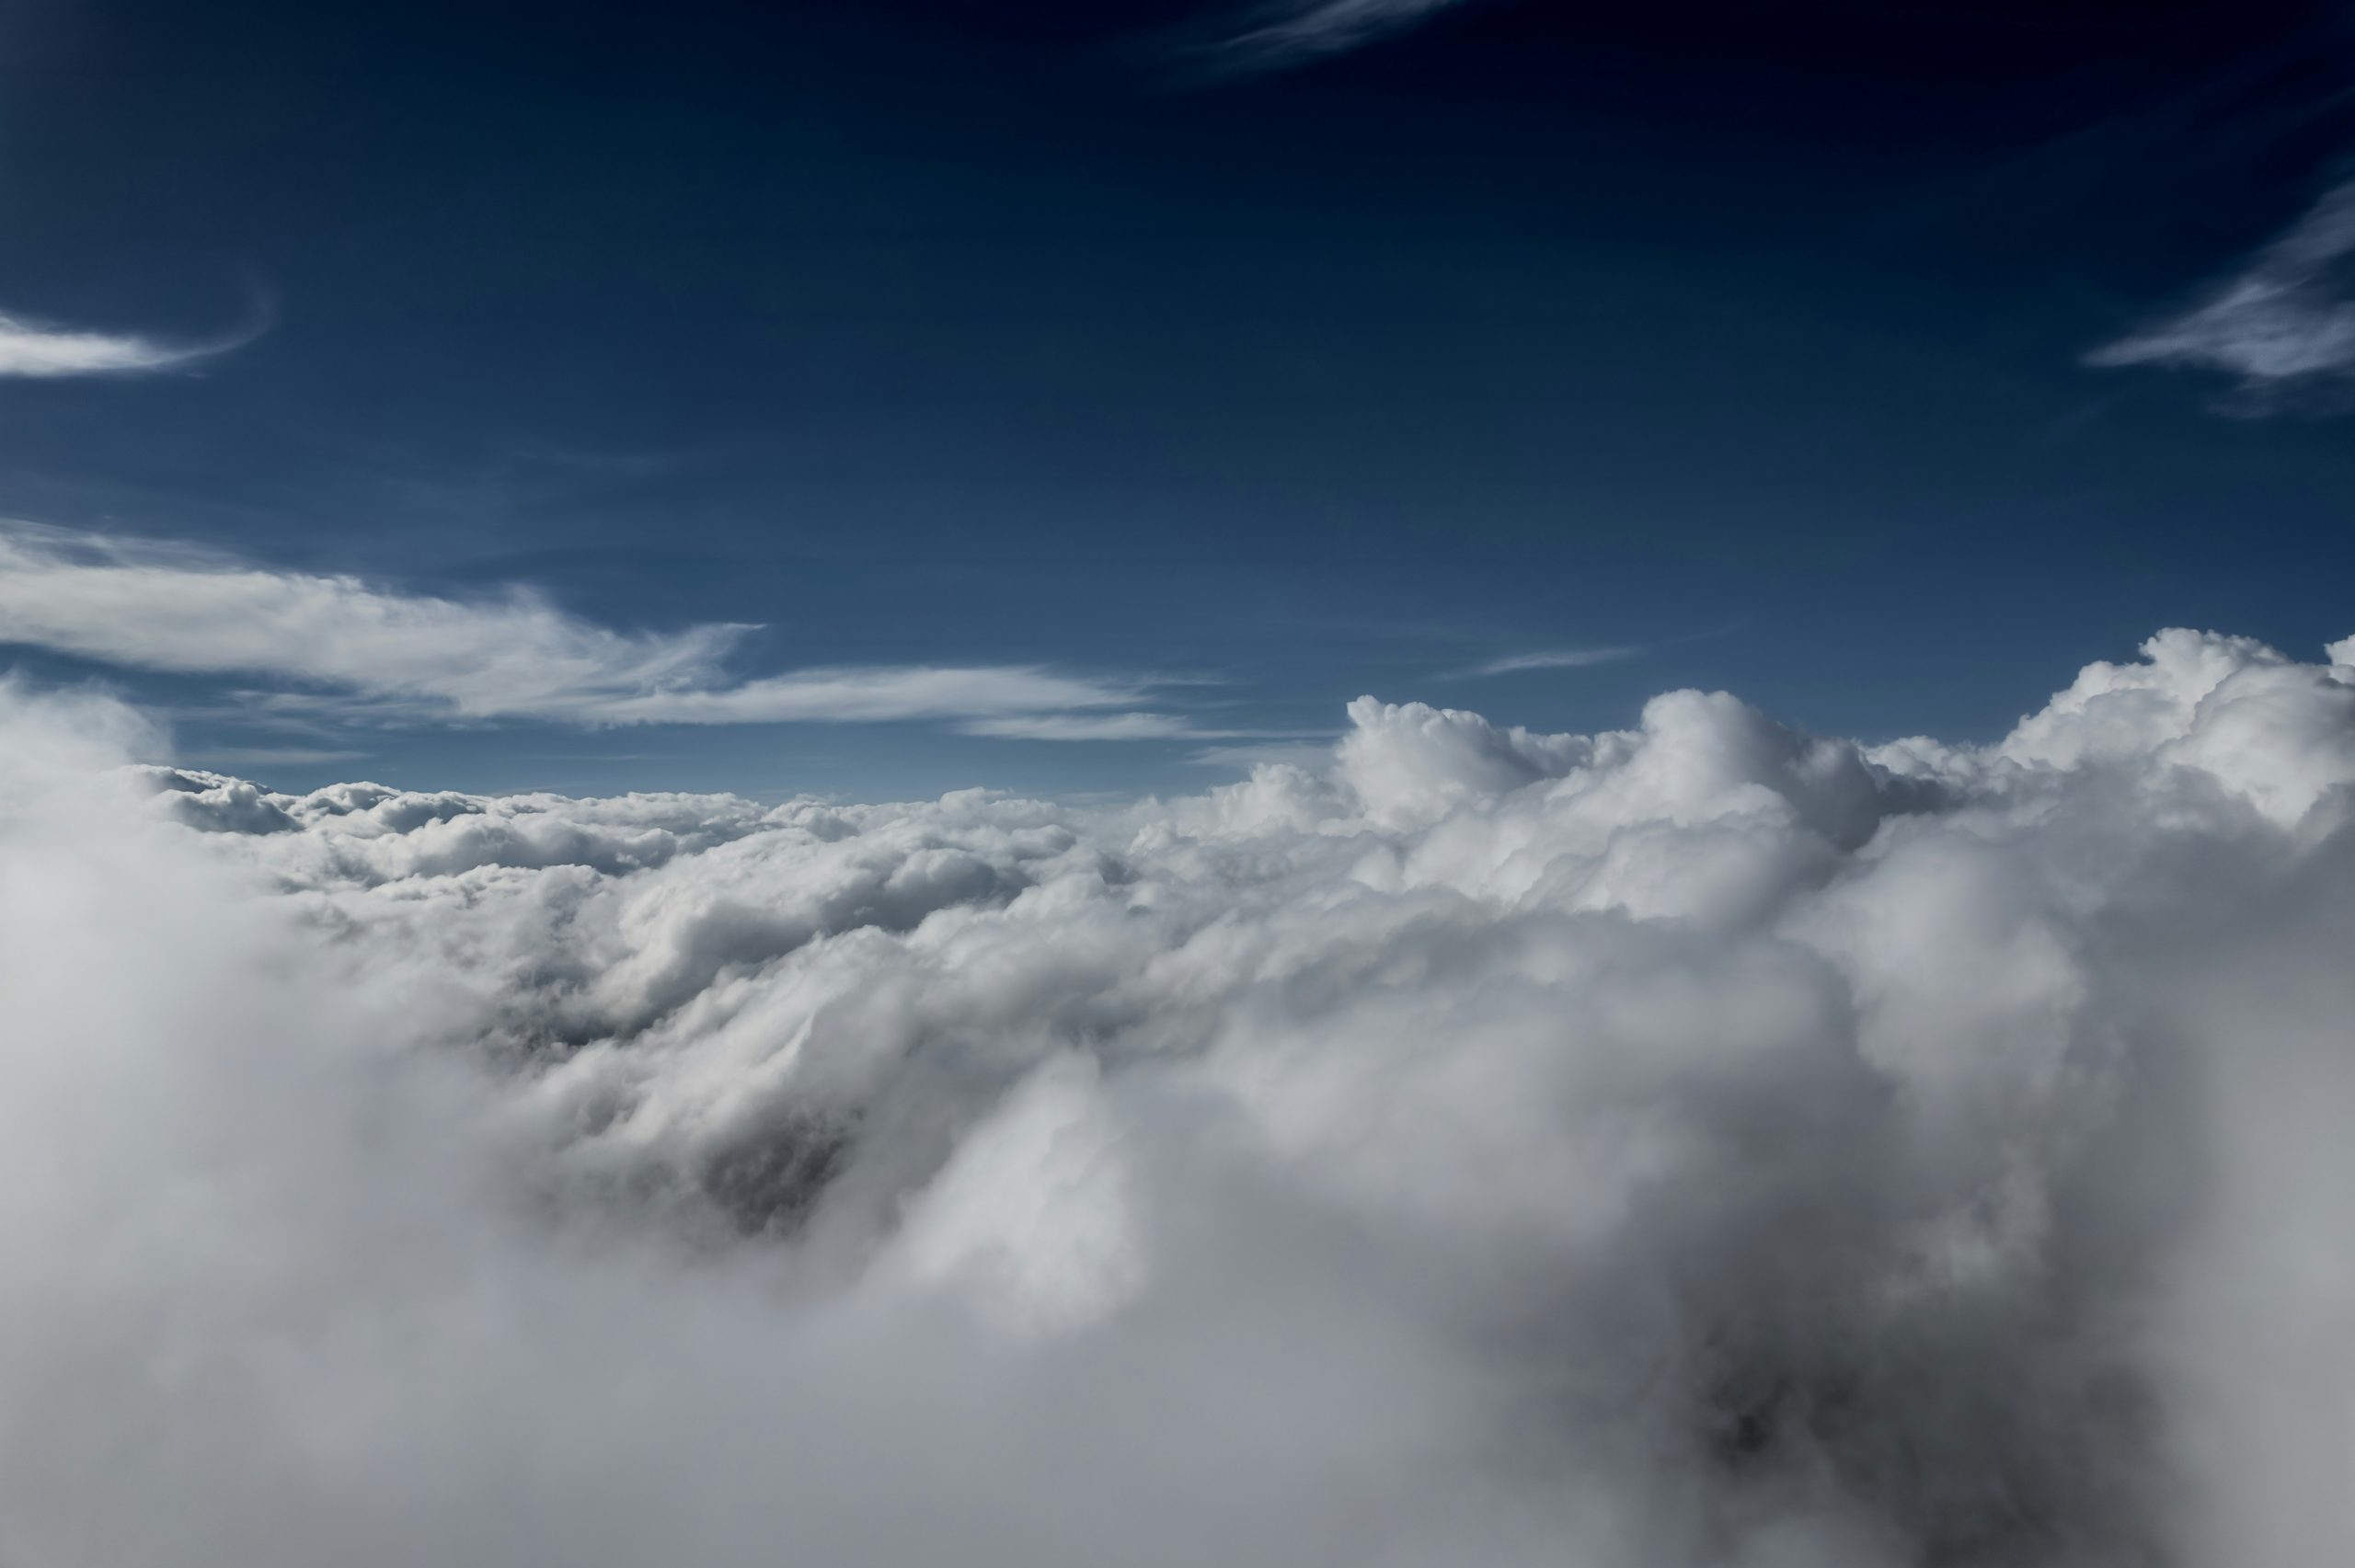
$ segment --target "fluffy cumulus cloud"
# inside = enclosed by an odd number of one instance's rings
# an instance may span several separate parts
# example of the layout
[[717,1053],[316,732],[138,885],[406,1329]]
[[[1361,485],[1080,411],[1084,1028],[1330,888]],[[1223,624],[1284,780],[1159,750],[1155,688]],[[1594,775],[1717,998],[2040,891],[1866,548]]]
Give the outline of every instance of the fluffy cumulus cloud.
[[1178,715],[1137,709],[1145,683],[1027,666],[835,666],[745,679],[728,672],[727,660],[754,626],[711,623],[668,633],[621,633],[569,614],[528,590],[468,601],[400,591],[346,576],[283,571],[167,543],[0,523],[0,639],[130,669],[201,674],[259,676],[292,687],[267,695],[278,706],[362,707],[377,716],[467,720],[540,719],[587,725],[849,722],[948,719],[973,732],[1054,739],[1153,738],[1197,733]]
[[2307,664],[2246,640],[2175,631],[2077,680],[1999,744],[1859,746],[1797,732],[1721,693],[1663,694],[1628,731],[1556,737],[1365,698],[1337,748],[1191,798],[1078,810],[974,792],[901,806],[416,793],[359,783],[297,795],[155,760],[155,739],[121,705],[14,691],[0,700],[0,1558],[33,1568],[418,1563],[1487,1564],[2306,1568],[2355,1533],[2342,1468],[2355,1432],[2355,1164],[2343,1123],[2355,1096],[2355,641]]

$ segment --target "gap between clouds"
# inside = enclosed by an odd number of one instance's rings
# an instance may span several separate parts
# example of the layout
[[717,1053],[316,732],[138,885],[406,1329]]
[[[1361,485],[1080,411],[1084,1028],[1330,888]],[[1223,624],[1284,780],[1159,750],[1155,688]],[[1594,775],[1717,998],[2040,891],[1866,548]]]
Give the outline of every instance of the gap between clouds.
[[32,524],[0,525],[0,639],[125,669],[181,674],[263,676],[294,688],[260,695],[265,706],[359,708],[376,717],[475,720],[533,719],[585,725],[948,721],[971,735],[1058,740],[1209,738],[1228,733],[1195,728],[1184,716],[1139,708],[1158,680],[1067,672],[1038,665],[819,667],[745,679],[725,666],[755,625],[709,623],[666,633],[613,631],[569,613],[526,588],[477,601],[404,593],[346,576],[281,571],[165,542],[102,537]]

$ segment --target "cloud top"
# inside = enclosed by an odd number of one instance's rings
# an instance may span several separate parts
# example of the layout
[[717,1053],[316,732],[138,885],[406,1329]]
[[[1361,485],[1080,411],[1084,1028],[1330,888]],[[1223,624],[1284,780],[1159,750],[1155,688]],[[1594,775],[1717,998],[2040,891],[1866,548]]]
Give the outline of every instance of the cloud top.
[[2355,667],[2303,662],[2249,640],[2177,630],[2082,674],[1997,745],[1857,744],[1795,730],[1721,692],[1663,692],[1628,730],[1544,736],[1459,711],[1361,698],[1339,743],[1195,797],[1084,810],[978,793],[864,807],[683,795],[486,796],[350,784],[295,795],[199,770],[127,764],[156,741],[120,704],[0,688],[0,1243],[25,1276],[0,1299],[0,1541],[12,1561],[211,1568],[270,1560],[287,1539],[352,1568],[433,1562],[1071,1565],[1288,1562],[2059,1568],[2182,1562],[2294,1568],[2355,1528],[2340,1471],[2355,1414],[2345,1107],[2355,1095]]

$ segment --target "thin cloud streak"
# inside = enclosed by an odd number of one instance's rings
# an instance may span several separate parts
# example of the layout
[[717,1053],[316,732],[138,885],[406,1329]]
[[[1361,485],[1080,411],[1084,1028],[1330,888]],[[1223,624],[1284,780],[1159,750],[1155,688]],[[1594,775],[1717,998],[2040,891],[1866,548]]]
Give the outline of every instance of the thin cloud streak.
[[1279,69],[1353,50],[1386,35],[1415,26],[1462,0],[1293,0],[1292,4],[1258,11],[1263,19],[1226,40],[1220,51],[1232,67],[1245,71]]
[[[745,680],[725,665],[754,626],[708,623],[669,633],[621,633],[572,616],[525,588],[482,601],[400,593],[349,577],[284,572],[158,542],[104,538],[30,524],[0,527],[0,640],[128,669],[190,674],[262,675],[299,689],[255,692],[249,701],[270,711],[327,713],[394,721],[536,719],[592,726],[653,724],[720,725],[930,720],[1028,725],[994,732],[1041,738],[1140,738],[1191,734],[1178,717],[1136,711],[1151,681],[1068,673],[1036,666],[874,666],[812,668]],[[1118,709],[1054,733],[1053,716]]]
[[2258,252],[2246,268],[2194,308],[2088,353],[2086,363],[2104,368],[2152,365],[2212,370],[2239,377],[2242,392],[2257,397],[2355,372],[2355,303],[2340,296],[2338,264],[2355,250],[2355,181],[2331,190],[2283,235]]
[[248,343],[264,330],[267,324],[259,321],[226,338],[197,343],[176,343],[141,335],[68,328],[0,312],[0,377],[51,379],[79,376],[138,374],[157,372],[221,354]]
[[1202,741],[1292,741],[1300,738],[1302,731],[1203,727],[1181,715],[1145,710],[1103,714],[1041,714],[973,719],[958,725],[960,733],[982,737],[1054,740],[1186,739]]
[[1094,715],[1074,714],[1039,714],[970,720],[958,726],[961,733],[977,737],[1070,741],[1184,738],[1199,735],[1184,719],[1174,715],[1140,711]]
[[1543,650],[1499,658],[1456,672],[1459,678],[1482,678],[1531,670],[1586,668],[1632,659],[1648,652],[1646,647],[1626,646]]
[[361,760],[373,755],[369,751],[354,749],[315,749],[311,748],[229,746],[203,749],[189,754],[188,760],[199,765],[231,767],[306,766]]

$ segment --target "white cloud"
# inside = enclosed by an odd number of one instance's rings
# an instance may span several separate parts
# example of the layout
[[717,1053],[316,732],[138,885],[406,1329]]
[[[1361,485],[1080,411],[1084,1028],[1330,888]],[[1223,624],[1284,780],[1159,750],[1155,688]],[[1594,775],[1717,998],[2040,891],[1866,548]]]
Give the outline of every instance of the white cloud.
[[156,738],[119,704],[0,690],[0,1552],[14,1562],[219,1568],[305,1553],[355,1568],[423,1562],[1194,1568],[1201,1562],[2068,1568],[2157,1561],[2297,1568],[2355,1528],[2341,1470],[2355,1415],[2355,1163],[2342,1125],[2355,1095],[2355,639],[2310,664],[2247,640],[2177,630],[2082,674],[1997,745],[1857,745],[1795,731],[1723,693],[1665,692],[1626,731],[1548,737],[1417,704],[1353,703],[1342,741],[1195,797],[1087,810],[971,792],[905,805],[404,792],[362,783],[288,795],[215,773],[124,765]]
[[1637,645],[1544,650],[1500,658],[1471,668],[1462,672],[1465,677],[1486,677],[1533,670],[1589,668],[1641,657],[1647,650]]
[[1287,0],[1261,10],[1254,23],[1230,39],[1223,48],[1230,60],[1247,68],[1272,68],[1353,50],[1382,37],[1415,26],[1460,0]]
[[2355,183],[2333,189],[2287,232],[2257,254],[2246,269],[2193,309],[2131,335],[2087,356],[2096,366],[2170,365],[2224,372],[2239,378],[2245,392],[2259,394],[2313,384],[2355,372],[2355,303],[2345,297],[2342,262],[2355,247]]
[[222,353],[251,340],[258,327],[224,339],[200,343],[173,343],[137,335],[86,331],[56,326],[0,313],[0,376],[40,378],[136,373],[167,369]]
[[1174,715],[1146,712],[1121,712],[1097,715],[1046,714],[971,719],[959,727],[966,733],[977,736],[1070,741],[1201,738],[1210,732],[1196,730],[1185,720]]
[[[402,593],[348,577],[278,571],[150,541],[117,540],[18,524],[0,532],[0,639],[135,670],[270,677],[397,715],[469,719],[533,718],[583,724],[720,724],[948,719],[1052,738],[1141,737],[1190,733],[1178,717],[1135,710],[1145,683],[1021,666],[821,667],[749,680],[729,675],[725,661],[753,626],[713,624],[670,633],[620,633],[572,616],[525,589],[476,601]],[[281,707],[304,707],[321,699],[297,692],[274,698]]]

